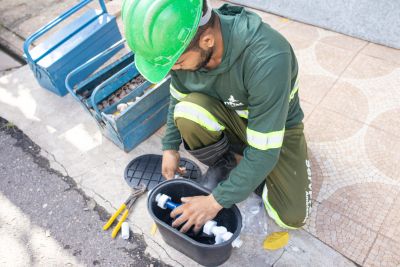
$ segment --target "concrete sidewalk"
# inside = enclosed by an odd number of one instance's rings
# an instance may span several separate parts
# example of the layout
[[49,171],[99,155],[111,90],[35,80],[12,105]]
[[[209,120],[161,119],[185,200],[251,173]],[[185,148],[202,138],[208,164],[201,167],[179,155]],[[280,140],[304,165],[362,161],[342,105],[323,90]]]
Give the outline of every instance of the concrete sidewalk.
[[[399,123],[399,113],[400,94],[397,90],[400,86],[400,52],[398,51],[258,11],[265,21],[288,38],[295,50],[300,64],[300,95],[306,116],[305,125],[314,174],[313,187],[314,210],[305,230],[291,232],[290,244],[284,249],[272,252],[261,249],[263,236],[243,232],[244,245],[239,249],[235,249],[232,256],[224,266],[271,266],[354,266],[353,262],[367,266],[400,266],[400,206],[400,178],[399,159],[400,137],[395,130]],[[26,65],[0,78],[0,116],[14,123],[42,148],[42,154],[51,161],[52,167],[74,179],[80,188],[111,213],[128,197],[129,189],[123,179],[123,171],[128,162],[137,156],[150,153],[160,154],[160,140],[163,128],[127,155],[102,136],[94,121],[69,95],[61,98],[40,88]],[[197,266],[194,262],[165,244],[158,232],[155,236],[150,235],[151,220],[145,206],[145,198],[142,198],[131,215],[130,222],[134,232],[144,234],[148,254],[174,266]],[[268,232],[279,229],[269,219]],[[117,11],[120,1],[111,1]],[[219,6],[222,1],[212,1],[213,5]]]
[[[40,88],[36,83],[28,67],[23,67],[10,74],[0,78],[0,99],[1,105],[0,116],[8,119],[25,132],[42,150],[42,155],[49,159],[51,167],[72,178],[76,181],[78,188],[82,189],[86,194],[111,213],[126,199],[130,191],[123,178],[124,167],[135,157],[144,154],[151,153],[160,154],[160,144],[161,130],[128,154],[122,151],[102,136],[95,123],[69,95],[63,98],[54,95]],[[291,232],[292,237],[288,246],[283,250],[269,252],[262,250],[262,243],[264,236],[255,236],[254,234],[242,235],[244,245],[239,249],[235,249],[232,256],[225,266],[247,266],[253,263],[264,266],[272,265],[279,259],[279,263],[286,265],[315,266],[328,265],[353,266],[350,262],[338,253],[321,242],[304,230]],[[143,235],[147,244],[147,251],[152,256],[174,266],[197,266],[190,259],[165,244],[158,232],[154,237],[150,233],[152,222],[146,208],[146,200],[144,196],[138,202],[129,218],[133,231]],[[279,229],[269,220],[269,232]],[[103,236],[111,234],[104,231]],[[190,157],[186,154],[182,153],[184,157]],[[98,231],[103,232],[99,227]]]

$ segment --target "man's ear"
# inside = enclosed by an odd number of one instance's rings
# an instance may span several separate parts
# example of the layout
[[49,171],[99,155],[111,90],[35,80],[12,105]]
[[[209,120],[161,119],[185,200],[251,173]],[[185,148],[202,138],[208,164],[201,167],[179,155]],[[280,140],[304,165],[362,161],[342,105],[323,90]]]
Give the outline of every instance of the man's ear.
[[215,41],[214,35],[211,31],[207,30],[201,37],[199,43],[200,47],[207,50],[210,48],[214,47]]

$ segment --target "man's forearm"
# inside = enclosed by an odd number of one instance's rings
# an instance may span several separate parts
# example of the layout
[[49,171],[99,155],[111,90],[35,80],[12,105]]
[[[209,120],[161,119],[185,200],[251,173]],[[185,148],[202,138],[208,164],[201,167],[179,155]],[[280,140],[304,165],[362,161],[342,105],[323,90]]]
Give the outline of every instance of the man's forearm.
[[179,131],[174,122],[173,114],[174,114],[175,105],[176,105],[178,101],[172,97],[171,98],[167,117],[166,130],[164,136],[162,140],[162,150],[179,150],[179,146],[181,142],[181,136]]

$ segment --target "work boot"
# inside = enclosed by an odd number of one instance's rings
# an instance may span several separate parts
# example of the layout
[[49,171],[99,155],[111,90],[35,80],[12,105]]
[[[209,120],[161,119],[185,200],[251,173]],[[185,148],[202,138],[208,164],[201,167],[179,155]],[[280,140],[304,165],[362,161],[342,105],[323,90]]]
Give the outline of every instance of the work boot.
[[222,181],[228,178],[230,171],[237,166],[236,159],[234,153],[229,150],[229,145],[227,137],[223,135],[222,139],[216,143],[200,149],[192,150],[188,149],[187,145],[185,144],[187,151],[201,162],[209,167],[205,175],[201,177],[198,183],[207,188],[212,190]]

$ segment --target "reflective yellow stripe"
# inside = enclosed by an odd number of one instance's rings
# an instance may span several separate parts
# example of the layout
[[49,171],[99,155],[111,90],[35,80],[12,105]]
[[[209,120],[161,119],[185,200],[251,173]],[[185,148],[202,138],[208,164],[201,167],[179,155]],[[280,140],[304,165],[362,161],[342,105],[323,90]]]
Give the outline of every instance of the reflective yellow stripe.
[[248,119],[249,111],[247,110],[235,110],[235,111],[239,116],[243,118]]
[[284,223],[280,218],[277,212],[271,205],[268,200],[268,192],[267,187],[265,184],[264,187],[262,195],[263,202],[268,214],[280,227],[293,230],[299,228],[289,226]]
[[274,148],[278,148],[282,146],[284,134],[285,129],[278,131],[266,133],[257,132],[248,128],[246,130],[247,134],[247,138],[248,144],[258,149],[262,150],[266,150]]
[[192,121],[202,126],[210,131],[221,131],[226,128],[218,122],[218,121],[212,114],[202,107],[196,104],[188,102],[181,102],[176,104],[174,112],[174,119],[178,118],[184,118]]
[[188,95],[186,94],[184,94],[180,92],[171,84],[170,85],[170,93],[173,97],[179,101],[185,97]]
[[294,97],[296,93],[297,93],[299,89],[298,82],[298,77],[293,88],[291,92],[289,97],[289,101],[291,101]]

